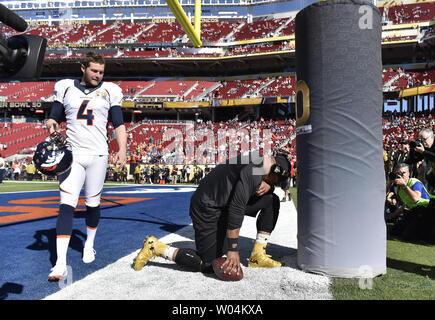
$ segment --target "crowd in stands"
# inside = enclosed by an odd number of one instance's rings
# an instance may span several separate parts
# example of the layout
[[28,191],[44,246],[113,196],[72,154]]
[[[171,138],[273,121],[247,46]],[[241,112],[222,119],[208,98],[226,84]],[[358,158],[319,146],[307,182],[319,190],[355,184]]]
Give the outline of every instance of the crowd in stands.
[[[294,145],[287,143],[295,129],[295,120],[286,120],[241,122],[233,120],[222,122],[200,121],[195,124],[191,123],[183,124],[176,123],[170,124],[154,124],[145,122],[133,125],[128,134],[128,162],[133,163],[193,164],[200,165],[207,165],[216,163],[247,150],[254,146],[267,151],[274,150],[282,145],[290,154],[295,155]],[[114,140],[109,146],[115,147]]]
[[395,160],[400,152],[402,151],[402,144],[404,141],[408,142],[416,139],[421,129],[428,128],[435,130],[435,119],[431,113],[427,114],[417,114],[411,113],[408,115],[394,115],[388,120],[384,119],[383,128],[383,141],[384,149],[388,156],[386,162],[386,173],[391,172],[396,164]]
[[223,55],[228,56],[240,55],[257,53],[277,51],[293,50],[295,49],[295,45],[294,41],[287,41],[283,40],[285,41],[267,42],[257,43],[240,45],[233,48],[231,47],[225,50]]
[[[113,158],[115,151],[116,140],[112,140],[109,144],[109,167],[106,179],[116,181],[126,181],[129,173],[133,175],[135,181],[146,181],[146,183],[159,183],[163,179],[165,183],[174,182],[189,182],[196,183],[213,167],[218,163],[243,152],[258,149],[269,153],[278,148],[285,150],[295,158],[295,141],[290,140],[295,128],[295,119],[240,122],[236,118],[228,121],[216,122],[198,120],[197,123],[189,123],[175,122],[171,124],[153,123],[147,120],[140,123],[126,123],[128,134],[128,166],[131,172],[119,170],[113,163]],[[32,161],[32,151],[23,160],[13,159],[6,163],[5,180],[26,180],[41,179],[45,180],[49,177],[39,175],[34,168]],[[33,136],[32,132],[37,128],[39,133],[33,143],[33,148],[48,135],[47,130],[43,124],[36,123],[13,124],[5,122],[5,126],[0,132],[0,137],[7,137],[11,134],[19,134],[23,136],[23,141],[27,141],[26,135]],[[139,180],[133,171],[140,169],[141,176]],[[8,155],[5,150],[1,150],[0,155],[4,158]],[[182,140],[180,145],[176,139],[177,133]],[[109,138],[113,133],[113,128],[108,129]],[[183,178],[176,178],[175,169],[179,174]],[[170,175],[166,175],[166,168],[170,168]],[[187,175],[182,174],[183,169],[187,170]],[[145,179],[148,174],[150,179]]]

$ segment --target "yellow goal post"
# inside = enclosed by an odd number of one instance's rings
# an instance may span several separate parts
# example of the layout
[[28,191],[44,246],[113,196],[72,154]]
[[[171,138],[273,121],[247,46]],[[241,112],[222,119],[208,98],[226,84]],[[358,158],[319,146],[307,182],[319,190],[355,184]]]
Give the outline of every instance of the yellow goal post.
[[191,23],[184,10],[181,6],[178,0],[165,0],[174,15],[191,41],[194,47],[199,48],[202,46],[201,35],[201,0],[195,0],[194,25],[193,27]]

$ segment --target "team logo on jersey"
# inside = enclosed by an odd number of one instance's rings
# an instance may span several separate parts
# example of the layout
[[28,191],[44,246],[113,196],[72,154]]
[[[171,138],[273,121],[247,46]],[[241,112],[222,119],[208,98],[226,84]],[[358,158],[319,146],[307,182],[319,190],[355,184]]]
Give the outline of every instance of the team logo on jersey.
[[108,95],[106,90],[102,89],[103,90],[97,90],[95,93],[96,97],[99,97],[107,101],[109,101],[108,99]]

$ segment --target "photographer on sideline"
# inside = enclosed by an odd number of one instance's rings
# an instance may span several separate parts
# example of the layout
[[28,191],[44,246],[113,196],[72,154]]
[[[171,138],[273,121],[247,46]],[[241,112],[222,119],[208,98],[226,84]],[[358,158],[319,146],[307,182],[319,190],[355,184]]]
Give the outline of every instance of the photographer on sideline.
[[435,192],[435,153],[434,134],[431,128],[426,128],[420,131],[418,139],[410,142],[410,148],[411,150],[408,158],[405,162],[408,164],[414,164],[422,160],[425,160],[427,167],[424,173],[424,177],[427,181],[427,185],[430,192]]
[[[400,236],[407,240],[434,240],[432,229],[435,219],[434,200],[430,200],[435,197],[431,196],[422,183],[417,178],[410,178],[409,166],[404,163],[400,163],[392,173],[390,173],[390,178],[394,184],[394,192],[400,199],[403,204],[400,208],[386,217],[387,221],[395,221],[395,224],[391,231],[392,235]],[[388,194],[387,197],[392,195]]]

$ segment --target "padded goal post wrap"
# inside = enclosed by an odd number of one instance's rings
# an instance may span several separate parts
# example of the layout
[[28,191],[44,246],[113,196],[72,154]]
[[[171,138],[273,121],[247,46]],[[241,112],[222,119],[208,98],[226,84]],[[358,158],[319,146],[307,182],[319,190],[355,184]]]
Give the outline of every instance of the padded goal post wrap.
[[383,216],[385,196],[385,177],[383,164],[382,127],[381,117],[382,105],[381,17],[378,9],[369,2],[352,0],[334,0],[315,3],[301,10],[296,17],[296,32],[297,86],[296,93],[298,184],[298,266],[305,271],[346,278],[370,277],[386,273],[386,230]]

